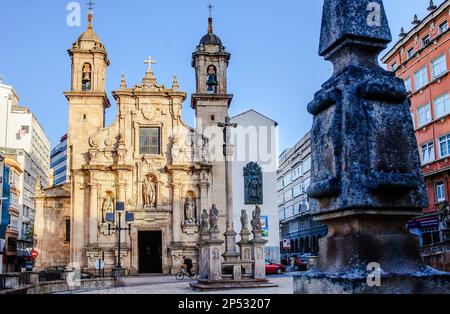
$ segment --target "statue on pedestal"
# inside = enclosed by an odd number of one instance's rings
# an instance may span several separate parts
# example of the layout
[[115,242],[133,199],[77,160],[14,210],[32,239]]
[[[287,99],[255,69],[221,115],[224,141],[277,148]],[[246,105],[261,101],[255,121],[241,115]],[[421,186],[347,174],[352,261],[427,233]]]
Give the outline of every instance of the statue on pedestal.
[[245,209],[241,211],[241,219],[242,231],[248,231],[248,216],[246,211]]
[[262,230],[261,217],[261,210],[259,206],[257,205],[256,205],[252,215],[253,216],[252,219],[251,223],[253,230],[254,231],[258,231]]
[[209,226],[208,221],[209,217],[208,213],[206,209],[203,209],[202,216],[201,214],[201,219],[200,230],[198,230],[202,233],[206,233],[209,232]]
[[213,233],[217,233],[219,232],[218,223],[218,210],[215,204],[213,204],[211,209],[210,210],[209,220],[210,226],[210,232]]

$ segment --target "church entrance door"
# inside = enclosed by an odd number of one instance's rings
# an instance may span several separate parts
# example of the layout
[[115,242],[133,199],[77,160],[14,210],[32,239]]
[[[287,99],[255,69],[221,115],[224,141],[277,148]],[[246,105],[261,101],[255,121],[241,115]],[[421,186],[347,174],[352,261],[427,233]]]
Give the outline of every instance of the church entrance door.
[[162,273],[162,235],[161,231],[140,231],[138,234],[139,260],[139,273],[144,274],[155,273],[159,274]]

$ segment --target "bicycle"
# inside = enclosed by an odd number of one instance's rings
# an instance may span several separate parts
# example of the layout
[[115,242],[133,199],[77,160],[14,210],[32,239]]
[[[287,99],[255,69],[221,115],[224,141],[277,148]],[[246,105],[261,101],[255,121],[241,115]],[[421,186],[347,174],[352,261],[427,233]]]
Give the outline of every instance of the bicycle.
[[193,271],[190,272],[192,273],[188,273],[186,269],[182,269],[182,270],[178,272],[175,276],[177,280],[182,280],[186,277],[187,277],[191,279],[197,279],[198,275]]

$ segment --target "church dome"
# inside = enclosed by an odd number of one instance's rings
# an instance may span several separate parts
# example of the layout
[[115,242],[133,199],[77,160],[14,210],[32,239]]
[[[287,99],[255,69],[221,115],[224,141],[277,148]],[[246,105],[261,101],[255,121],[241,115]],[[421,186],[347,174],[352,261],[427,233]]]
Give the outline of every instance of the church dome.
[[200,41],[200,45],[216,45],[223,46],[221,39],[216,35],[212,33],[209,33],[202,37],[202,38]]
[[96,42],[101,43],[101,41],[97,34],[91,29],[89,29],[82,34],[81,34],[77,40],[77,42],[84,41],[92,41]]
[[223,45],[221,40],[218,36],[213,33],[213,24],[212,26],[213,21],[212,17],[209,17],[208,22],[208,33],[201,38],[200,42],[200,46],[205,45],[217,45],[222,47]]

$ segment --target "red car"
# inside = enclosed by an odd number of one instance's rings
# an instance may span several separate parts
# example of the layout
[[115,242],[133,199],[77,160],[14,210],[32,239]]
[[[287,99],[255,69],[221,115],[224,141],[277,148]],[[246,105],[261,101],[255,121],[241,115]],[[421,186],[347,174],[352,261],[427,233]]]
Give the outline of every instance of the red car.
[[267,260],[265,262],[265,270],[267,275],[272,274],[278,274],[278,275],[283,273],[286,271],[286,267],[284,265],[276,263],[271,262]]

